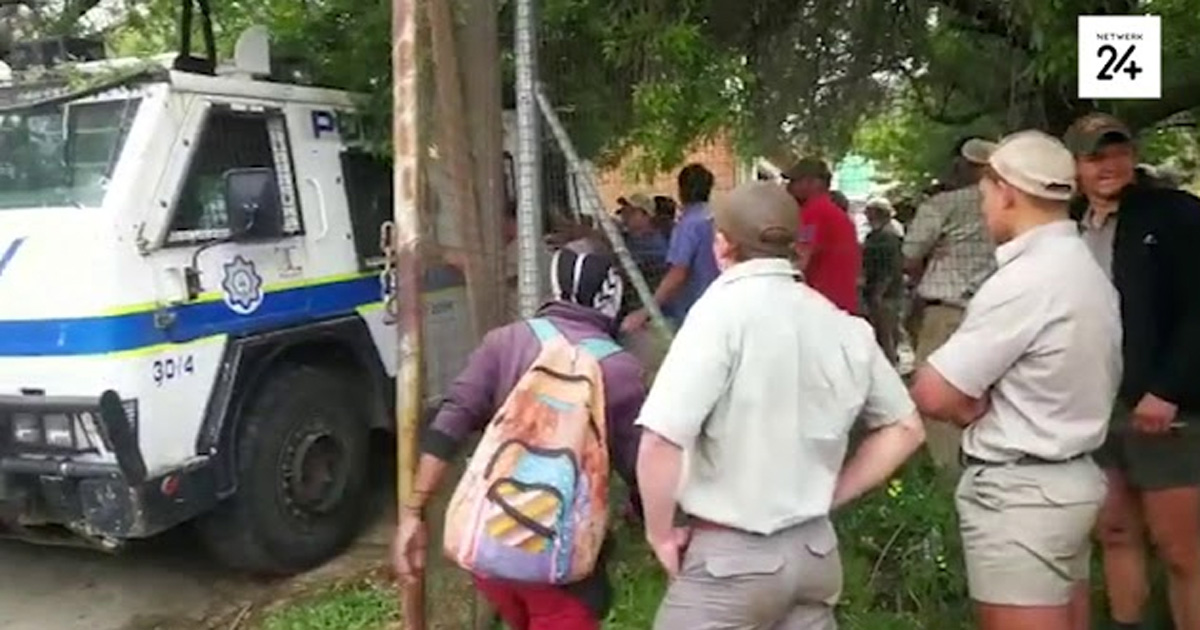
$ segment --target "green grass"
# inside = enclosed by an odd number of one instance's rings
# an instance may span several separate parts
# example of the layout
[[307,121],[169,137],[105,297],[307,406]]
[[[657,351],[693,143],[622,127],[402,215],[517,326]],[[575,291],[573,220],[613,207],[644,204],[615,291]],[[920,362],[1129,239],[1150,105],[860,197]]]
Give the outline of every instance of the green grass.
[[258,627],[262,630],[381,630],[400,621],[399,604],[394,591],[385,585],[372,581],[364,581],[360,583],[324,592],[308,600],[281,609],[268,615]]
[[[887,486],[836,517],[846,580],[839,615],[843,630],[968,630],[972,625],[951,490],[922,457]],[[328,591],[272,613],[256,630],[390,630],[397,627],[398,607],[392,585],[377,581],[366,581]],[[643,630],[650,628],[666,584],[639,532],[620,524],[616,531],[616,554],[609,571],[616,599],[604,626],[606,630]],[[463,612],[454,612],[454,620],[436,621],[437,612],[463,605],[469,591],[451,567],[441,566],[428,592],[432,628],[470,628]],[[1150,627],[1170,628],[1159,584]],[[1098,561],[1096,567],[1096,625],[1103,621],[1103,592]]]

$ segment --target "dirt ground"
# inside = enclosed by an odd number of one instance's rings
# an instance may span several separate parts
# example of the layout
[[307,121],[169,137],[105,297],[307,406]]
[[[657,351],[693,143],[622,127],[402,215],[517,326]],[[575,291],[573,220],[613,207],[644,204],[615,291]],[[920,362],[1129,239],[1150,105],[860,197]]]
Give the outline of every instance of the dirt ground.
[[117,556],[84,549],[37,546],[16,541],[0,540],[0,630],[226,630],[247,627],[237,619],[248,619],[274,602],[301,596],[306,591],[345,576],[361,575],[386,564],[394,518],[390,456],[377,459],[371,504],[377,506],[363,535],[345,555],[314,571],[288,580],[269,581],[247,577],[223,568],[210,559],[189,527],[182,527],[157,538],[132,545]]
[[[224,569],[209,558],[187,526],[135,546],[116,556],[89,550],[38,546],[0,539],[0,630],[248,630],[270,610],[307,597],[326,588],[371,574],[386,578],[395,514],[393,464],[389,443],[383,443],[373,471],[370,524],[349,551],[322,567],[291,579],[270,581],[256,580]],[[427,589],[429,625],[436,630],[458,630],[469,627],[475,610],[470,584],[437,553],[433,551]],[[439,548],[441,524],[436,515],[430,525],[432,551]],[[435,498],[431,514],[440,515],[453,484]]]
[[390,519],[381,517],[347,554],[324,567],[295,579],[272,582],[260,581],[233,574],[210,561],[185,529],[132,548],[118,557],[77,549],[39,547],[11,541],[0,541],[0,630],[202,630],[233,627],[238,617],[246,617],[274,601],[298,596],[314,585],[370,571],[387,559]]

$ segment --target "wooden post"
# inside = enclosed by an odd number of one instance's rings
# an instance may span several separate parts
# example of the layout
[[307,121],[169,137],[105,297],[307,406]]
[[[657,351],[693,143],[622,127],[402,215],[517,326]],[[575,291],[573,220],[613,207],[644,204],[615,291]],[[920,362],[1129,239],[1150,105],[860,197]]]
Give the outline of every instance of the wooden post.
[[487,309],[497,301],[498,295],[486,274],[486,258],[480,223],[480,211],[474,184],[470,143],[468,139],[468,118],[464,103],[463,84],[455,35],[454,16],[450,0],[426,0],[432,42],[436,111],[434,126],[437,132],[439,154],[446,162],[446,173],[451,186],[441,192],[454,215],[462,240],[469,309],[474,336],[480,339],[488,327]]
[[457,40],[461,50],[459,56],[461,68],[469,68],[470,72],[459,72],[464,81],[476,196],[480,217],[487,284],[497,290],[489,296],[489,307],[483,320],[489,328],[506,323],[507,276],[503,230],[505,203],[504,173],[503,168],[502,75],[500,66],[499,9],[497,0],[466,0],[460,3],[464,10],[463,28]]
[[[423,399],[422,382],[422,318],[423,312],[420,243],[421,238],[419,169],[420,147],[418,128],[417,0],[392,0],[393,47],[392,51],[393,81],[394,210],[396,263],[398,267],[397,298],[398,302],[397,423],[397,452],[398,498],[401,508],[411,502],[418,454],[417,445]],[[402,590],[403,619],[406,630],[425,630],[425,577],[422,573],[416,583]],[[405,509],[399,509],[399,519],[409,518]]]
[[[487,303],[478,305],[479,321],[489,328],[503,324],[507,313],[505,306],[507,290],[502,221],[505,203],[503,176],[502,85],[500,62],[498,10],[496,0],[467,0],[459,5],[465,10],[463,28],[456,41],[460,50],[460,68],[471,68],[470,72],[460,72],[465,87],[466,109],[473,167],[472,172],[482,235],[483,273],[488,287],[492,288]],[[485,598],[477,594],[475,600],[473,630],[491,630],[496,626],[497,615]]]

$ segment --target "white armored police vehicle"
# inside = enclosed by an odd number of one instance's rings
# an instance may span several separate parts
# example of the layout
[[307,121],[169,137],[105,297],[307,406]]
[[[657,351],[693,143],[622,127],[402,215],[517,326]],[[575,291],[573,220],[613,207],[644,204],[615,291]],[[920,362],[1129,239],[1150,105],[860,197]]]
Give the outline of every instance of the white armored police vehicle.
[[[210,34],[208,61],[185,52],[171,63],[114,74],[123,65],[109,60],[77,64],[72,72],[93,78],[83,90],[62,85],[38,95],[15,83],[0,90],[0,183],[0,535],[46,542],[82,542],[110,550],[190,521],[218,557],[237,568],[264,573],[290,573],[324,561],[347,544],[359,528],[366,501],[370,431],[391,428],[397,336],[386,315],[379,226],[392,215],[391,167],[360,148],[350,94],[269,80],[267,32],[255,28],[244,35],[231,68],[216,68]],[[425,280],[430,389],[436,394],[469,352],[463,277],[453,267],[430,264]]]

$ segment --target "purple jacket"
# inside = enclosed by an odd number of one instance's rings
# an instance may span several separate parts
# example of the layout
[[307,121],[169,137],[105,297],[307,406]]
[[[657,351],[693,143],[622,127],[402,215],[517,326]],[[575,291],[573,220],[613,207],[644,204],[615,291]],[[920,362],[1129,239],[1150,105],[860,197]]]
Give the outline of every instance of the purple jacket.
[[[466,366],[450,388],[447,398],[425,434],[421,450],[444,460],[451,460],[468,436],[484,429],[540,352],[541,344],[526,321],[522,320],[490,331],[469,358]],[[633,489],[639,432],[635,424],[646,394],[641,362],[628,351],[621,351],[606,358],[601,362],[605,391],[609,447],[614,469]],[[574,343],[587,338],[613,338],[614,321],[592,309],[565,302],[552,302],[542,307],[537,316],[549,319],[568,340]]]

